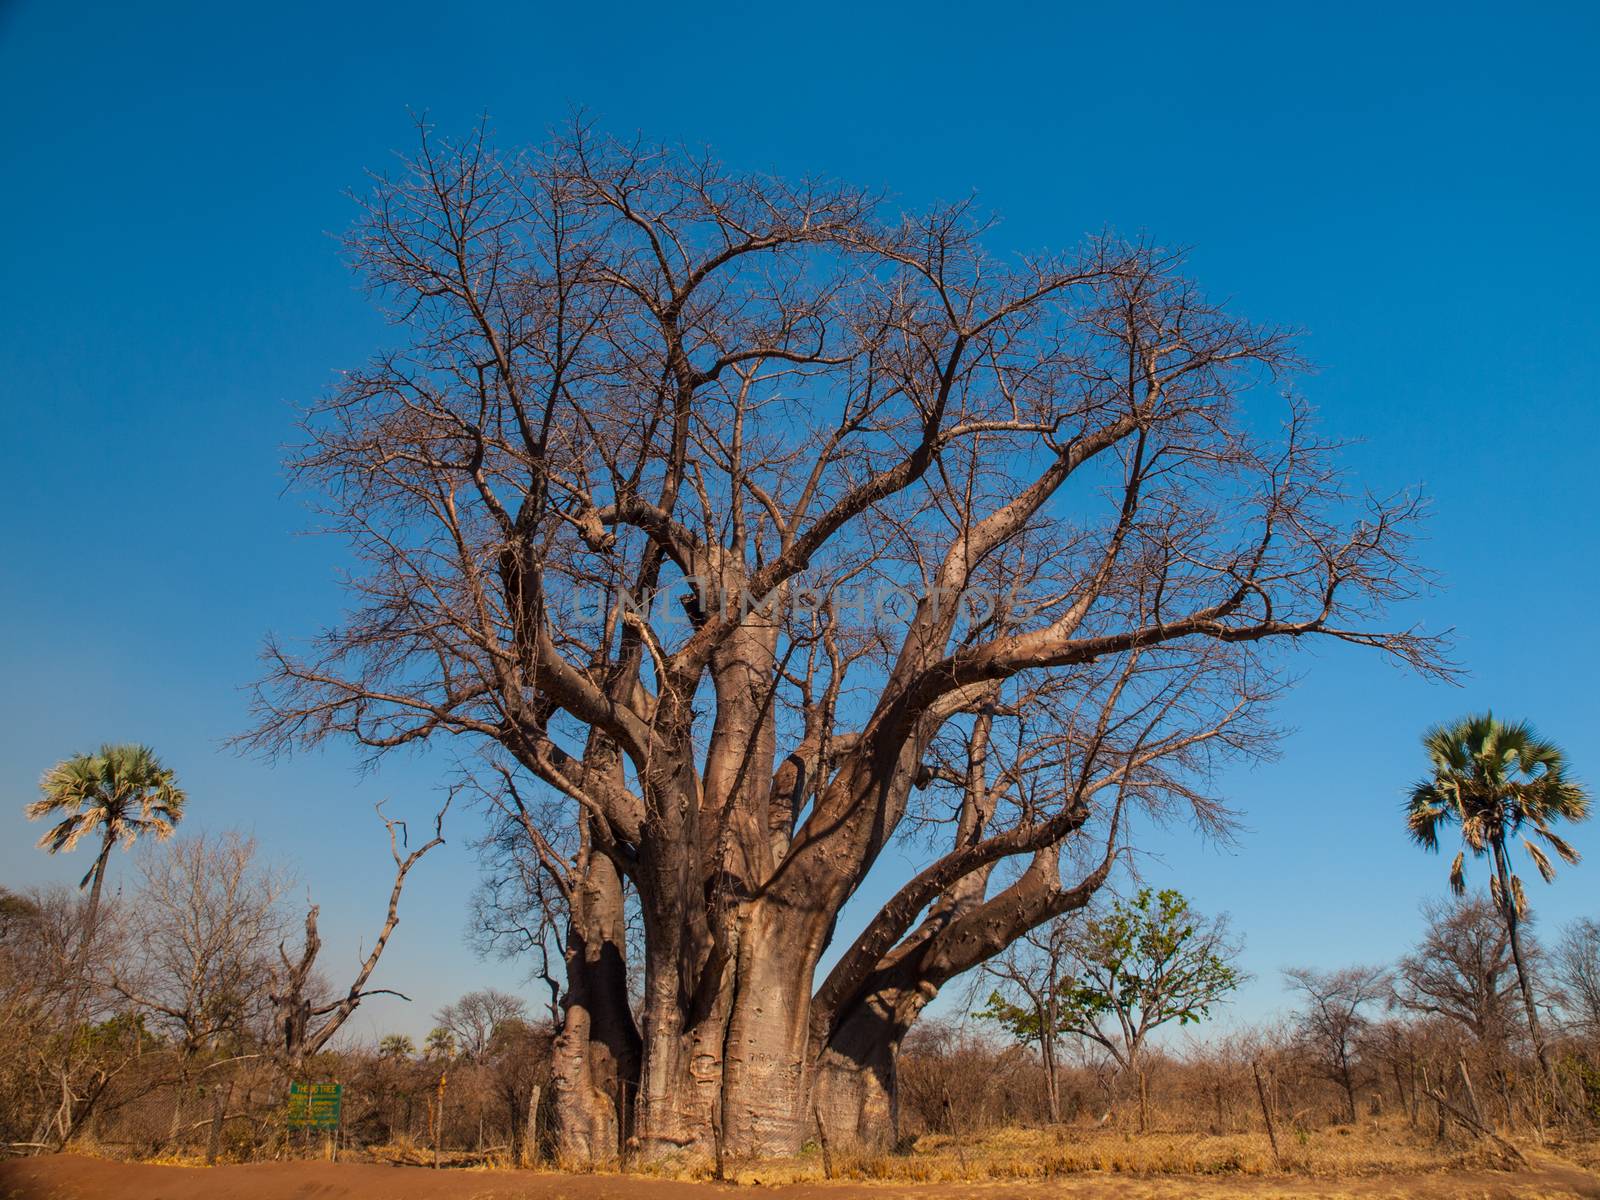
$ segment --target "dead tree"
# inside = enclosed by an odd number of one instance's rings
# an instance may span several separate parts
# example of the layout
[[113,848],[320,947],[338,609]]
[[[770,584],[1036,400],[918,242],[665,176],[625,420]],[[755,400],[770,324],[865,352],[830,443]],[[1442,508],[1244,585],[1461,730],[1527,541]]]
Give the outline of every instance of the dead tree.
[[[501,155],[481,135],[448,145],[427,134],[400,175],[377,181],[348,244],[368,283],[392,308],[401,344],[356,371],[310,415],[296,469],[359,557],[352,617],[307,648],[272,647],[254,742],[267,749],[345,736],[377,751],[459,737],[561,798],[581,850],[557,868],[570,877],[564,1026],[555,1061],[558,1137],[567,1153],[607,1154],[610,1095],[636,1096],[641,1151],[709,1150],[715,1126],[728,1156],[797,1149],[805,1133],[819,1058],[861,1063],[860,1028],[875,1055],[924,994],[1056,913],[1082,881],[1050,870],[1108,827],[1109,798],[1184,803],[1214,755],[1252,749],[1287,647],[1310,638],[1376,648],[1422,670],[1440,669],[1434,641],[1379,622],[1416,583],[1406,552],[1416,501],[1350,496],[1300,404],[1289,402],[1281,437],[1243,413],[1246,393],[1297,368],[1291,338],[1210,304],[1169,253],[1101,238],[1065,255],[1000,258],[983,249],[987,223],[966,203],[907,217],[857,187],[738,174],[705,157],[606,140],[581,127],[532,152]],[[840,915],[891,844],[927,827],[908,819],[909,800],[941,730],[969,731],[987,697],[1006,706],[1053,679],[1082,705],[1069,752],[1072,785],[985,823],[952,791],[943,840],[812,989]],[[639,1021],[628,1004],[624,893],[636,897],[646,943]]]
[[388,831],[395,872],[385,919],[373,945],[345,993],[325,1002],[313,995],[313,972],[323,944],[317,929],[319,906],[311,905],[307,911],[303,944],[298,958],[292,961],[282,943],[279,947],[281,966],[269,997],[275,1011],[281,1061],[290,1073],[299,1069],[305,1058],[320,1052],[365,999],[374,995],[392,995],[410,999],[391,989],[366,987],[399,921],[399,904],[407,875],[426,853],[443,843],[442,824],[450,803],[448,799],[435,818],[435,835],[431,840],[402,856],[407,838],[406,823],[383,815],[381,802],[376,808]]

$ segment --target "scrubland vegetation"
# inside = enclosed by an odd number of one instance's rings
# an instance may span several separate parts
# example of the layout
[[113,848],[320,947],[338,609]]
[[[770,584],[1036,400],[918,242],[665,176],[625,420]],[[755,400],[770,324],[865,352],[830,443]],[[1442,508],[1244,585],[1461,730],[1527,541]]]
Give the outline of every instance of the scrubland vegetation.
[[[1046,959],[1086,999],[1074,956],[1101,954],[1138,898],[1064,923],[969,987],[971,999],[991,995],[980,1016],[925,1018],[905,1041],[898,1058],[894,1136],[882,1145],[825,1139],[814,1126],[799,1156],[724,1160],[724,1178],[769,1183],[818,1178],[915,1181],[1037,1180],[1085,1171],[1336,1176],[1516,1166],[1518,1154],[1593,1159],[1600,1120],[1600,925],[1585,920],[1526,948],[1561,1090],[1553,1093],[1527,1035],[1508,939],[1493,903],[1482,897],[1429,904],[1415,949],[1391,966],[1290,972],[1299,1007],[1260,1027],[1196,1025],[1141,1049],[1136,1069],[1063,1019],[1052,1039],[1048,1072],[1038,1023],[1020,1019],[1029,998],[1011,981]],[[325,1134],[285,1128],[287,1080],[339,1080],[346,1090],[338,1153],[345,1159],[446,1166],[535,1165],[709,1178],[718,1164],[703,1154],[647,1161],[626,1143],[583,1161],[562,1157],[551,1130],[553,1015],[514,995],[477,989],[439,1010],[422,1044],[396,1033],[366,1045],[347,1039],[291,1065],[274,1013],[294,955],[279,953],[296,928],[280,869],[261,862],[249,840],[230,836],[177,838],[134,854],[135,881],[102,901],[87,955],[79,951],[90,902],[70,889],[4,895],[0,921],[0,1017],[8,1033],[0,1059],[0,1135],[15,1153],[61,1148],[156,1161],[258,1161],[328,1154]],[[1198,933],[1210,950],[1224,945],[1202,919]],[[1008,1021],[994,1019],[1000,997],[1012,1006]]]
[[[1226,771],[1279,748],[1273,708],[1313,645],[1374,655],[1435,682],[1458,677],[1450,643],[1403,613],[1432,580],[1414,554],[1423,505],[1410,491],[1358,488],[1293,383],[1306,365],[1289,330],[1232,314],[1187,276],[1183,255],[1105,235],[1047,255],[995,253],[991,219],[964,202],[908,214],[857,186],[732,171],[703,153],[606,138],[581,121],[533,148],[500,150],[484,128],[453,142],[421,125],[416,150],[364,195],[345,248],[395,323],[383,349],[308,410],[290,472],[347,547],[346,606],[316,637],[269,643],[242,749],[271,757],[340,742],[374,757],[427,746],[458,763],[430,836],[379,812],[395,864],[360,961],[330,962],[313,906],[292,905],[287,873],[234,833],[176,836],[194,804],[148,748],[111,745],[48,769],[34,804],[48,852],[96,851],[79,889],[4,893],[0,928],[0,1142],[16,1153],[70,1150],[209,1164],[327,1156],[438,1166],[535,1165],[715,1179],[1030,1180],[1094,1171],[1333,1176],[1518,1166],[1555,1151],[1585,1157],[1600,1116],[1600,925],[1539,930],[1523,871],[1551,882],[1580,856],[1562,834],[1590,805],[1562,750],[1524,724],[1476,714],[1425,734],[1416,784],[1363,800],[1393,806],[1393,836],[1450,856],[1410,954],[1393,963],[1282,963],[1290,1008],[1256,1027],[1217,1021],[1247,979],[1238,962],[1248,924],[1192,908],[1178,879],[1143,884],[1133,831],[1158,821],[1216,838],[1236,831]],[[439,843],[456,800],[483,864],[468,935],[527,967],[527,997],[462,987],[421,1038],[352,1039],[350,1016],[380,994],[410,875]],[[291,1082],[344,1088],[337,1128],[296,1129],[285,1106]]]

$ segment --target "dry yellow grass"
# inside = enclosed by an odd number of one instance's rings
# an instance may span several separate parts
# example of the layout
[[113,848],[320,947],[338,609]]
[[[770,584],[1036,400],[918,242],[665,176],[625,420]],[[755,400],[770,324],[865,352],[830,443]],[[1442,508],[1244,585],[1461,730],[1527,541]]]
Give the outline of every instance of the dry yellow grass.
[[[1252,1200],[1457,1200],[1461,1198],[1536,1200],[1600,1195],[1600,1179],[1589,1173],[1600,1160],[1600,1146],[1589,1142],[1540,1148],[1523,1139],[1530,1166],[1517,1172],[1502,1171],[1493,1155],[1479,1147],[1443,1144],[1399,1121],[1368,1122],[1358,1125],[1280,1135],[1283,1163],[1276,1162],[1265,1134],[1135,1133],[1103,1128],[1006,1129],[959,1139],[938,1135],[923,1136],[903,1155],[833,1148],[833,1182],[825,1182],[821,1150],[813,1146],[796,1158],[725,1163],[725,1179],[790,1200],[950,1200],[1028,1196],[1041,1200],[1182,1200],[1248,1197]],[[616,1164],[569,1164],[566,1172],[506,1172],[504,1161],[459,1153],[441,1155],[441,1164],[455,1170],[419,1173],[443,1182],[471,1177],[484,1180],[482,1196],[499,1195],[497,1179],[522,1179],[556,1187],[558,1194],[596,1187],[609,1200],[617,1184],[636,1195],[674,1200],[695,1194],[678,1181],[709,1181],[714,1167],[704,1158],[654,1164],[619,1173]],[[347,1163],[430,1165],[432,1150],[402,1142],[341,1155]],[[194,1159],[167,1158],[168,1165],[199,1166]]]
[[[1482,1150],[1441,1145],[1403,1124],[1370,1124],[1280,1135],[1283,1162],[1276,1162],[1266,1134],[1244,1133],[1217,1135],[1157,1131],[1143,1135],[1116,1130],[1062,1127],[1053,1130],[1005,1129],[979,1137],[957,1139],[942,1135],[923,1136],[903,1155],[834,1148],[833,1179],[890,1183],[968,1183],[1040,1181],[1093,1173],[1145,1176],[1175,1175],[1225,1177],[1299,1176],[1325,1180],[1420,1174],[1496,1165]],[[731,1182],[771,1186],[824,1180],[821,1151],[811,1146],[798,1158],[724,1163],[725,1178]],[[681,1179],[709,1179],[713,1164],[699,1159],[644,1167],[642,1174]]]

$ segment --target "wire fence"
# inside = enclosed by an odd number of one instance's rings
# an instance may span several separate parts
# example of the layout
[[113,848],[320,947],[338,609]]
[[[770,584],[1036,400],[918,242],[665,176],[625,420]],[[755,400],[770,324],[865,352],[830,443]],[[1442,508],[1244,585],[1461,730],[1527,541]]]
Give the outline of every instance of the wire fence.
[[[73,1120],[65,1145],[130,1159],[240,1162],[358,1155],[390,1161],[454,1165],[474,1161],[526,1164],[548,1155],[550,1089],[537,1078],[507,1078],[504,1072],[480,1063],[328,1056],[293,1076],[264,1057],[252,1055],[196,1061],[155,1053],[126,1064],[95,1086],[76,1081]],[[9,1143],[14,1154],[56,1148],[54,1098],[39,1087],[35,1112],[12,1126],[13,1137],[33,1127],[35,1134]],[[318,1084],[337,1101],[309,1107],[293,1093]]]

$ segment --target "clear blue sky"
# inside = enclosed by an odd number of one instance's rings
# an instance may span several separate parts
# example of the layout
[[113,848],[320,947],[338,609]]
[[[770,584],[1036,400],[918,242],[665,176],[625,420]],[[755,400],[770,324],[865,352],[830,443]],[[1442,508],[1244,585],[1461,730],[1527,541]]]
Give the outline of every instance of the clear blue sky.
[[[1302,326],[1321,372],[1305,386],[1333,432],[1366,440],[1348,456],[1365,483],[1425,485],[1436,509],[1424,555],[1446,583],[1415,615],[1458,631],[1464,687],[1424,684],[1358,652],[1321,653],[1283,714],[1296,729],[1278,762],[1224,780],[1249,829],[1232,850],[1203,846],[1185,829],[1151,835],[1147,875],[1234,915],[1259,978],[1236,1010],[1253,1017],[1279,1002],[1278,967],[1392,958],[1415,936],[1417,901],[1442,890],[1445,866],[1406,844],[1397,814],[1425,724],[1485,705],[1531,718],[1568,747],[1582,775],[1600,783],[1594,623],[1600,315],[1599,8],[1583,3],[1521,5],[828,5],[95,5],[0,2],[1,474],[8,499],[0,550],[0,883],[77,880],[85,862],[46,860],[19,811],[46,765],[107,739],[148,741],[180,772],[192,795],[192,825],[251,829],[322,901],[336,963],[374,923],[390,870],[371,803],[423,817],[442,762],[411,759],[362,780],[339,751],[275,765],[239,758],[220,744],[246,724],[244,692],[264,633],[304,634],[337,614],[337,545],[295,535],[307,522],[277,466],[296,410],[369,352],[381,329],[328,238],[353,216],[343,192],[409,142],[408,107],[457,132],[487,111],[502,141],[532,140],[581,105],[613,132],[708,144],[736,166],[829,174],[887,187],[913,206],[973,194],[1001,215],[1000,248],[1062,247],[1106,226],[1192,247],[1196,274],[1245,314]],[[461,813],[447,849],[421,867],[379,982],[416,996],[364,1009],[362,1028],[425,1029],[431,1008],[474,985],[516,983],[516,970],[478,964],[460,943],[474,868],[465,845],[476,821]],[[1600,908],[1600,861],[1532,893],[1546,927]],[[1600,822],[1573,840],[1599,861]]]

